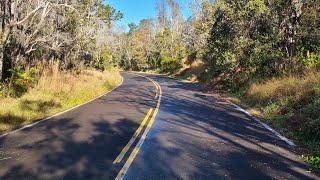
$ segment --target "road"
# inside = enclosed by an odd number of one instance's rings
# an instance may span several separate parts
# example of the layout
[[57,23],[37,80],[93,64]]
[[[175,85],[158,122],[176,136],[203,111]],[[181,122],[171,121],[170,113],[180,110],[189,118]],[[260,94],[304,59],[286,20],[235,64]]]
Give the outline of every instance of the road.
[[146,78],[139,75],[123,73],[124,81],[122,85],[113,91],[89,103],[35,125],[0,138],[0,179],[112,179],[116,177],[126,179],[318,179],[320,178],[307,172],[308,168],[293,152],[293,148],[280,139],[246,114],[236,109],[233,105],[203,93],[197,85],[158,75],[145,75],[159,83],[161,88]]

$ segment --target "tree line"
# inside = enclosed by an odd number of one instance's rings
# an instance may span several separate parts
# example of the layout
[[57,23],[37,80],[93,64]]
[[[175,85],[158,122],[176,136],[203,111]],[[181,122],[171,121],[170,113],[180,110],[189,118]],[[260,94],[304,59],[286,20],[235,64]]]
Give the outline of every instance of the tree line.
[[129,23],[129,31],[114,30],[111,34],[114,40],[109,43],[105,50],[106,59],[111,62],[125,69],[136,70],[158,70],[164,72],[176,72],[184,62],[189,64],[198,59],[204,61],[204,66],[200,76],[203,81],[212,83],[219,80],[229,87],[238,87],[252,80],[267,78],[284,74],[302,72],[306,69],[314,69],[319,68],[320,62],[320,1],[314,0],[245,0],[241,1],[233,0],[194,0],[189,4],[192,12],[192,17],[184,18],[178,1],[172,0],[157,0],[157,17],[152,19],[143,19],[138,25]]
[[9,80],[14,70],[33,66],[40,61],[59,61],[62,69],[71,69],[81,65],[102,69],[117,66],[126,70],[154,70],[173,73],[179,70],[183,64],[190,64],[197,60],[202,60],[204,65],[200,73],[200,79],[209,83],[221,82],[225,85],[231,87],[238,87],[251,81],[291,73],[302,72],[306,69],[319,69],[320,59],[320,1],[314,0],[192,0],[189,5],[192,15],[187,18],[183,16],[181,5],[175,0],[158,0],[156,5],[157,17],[140,20],[139,24],[128,24],[129,30],[113,26],[113,22],[121,18],[122,14],[101,0],[1,0],[0,5],[0,72],[2,81]]
[[94,67],[102,66],[99,60],[99,53],[104,43],[105,33],[110,27],[113,22],[121,18],[122,14],[101,0],[6,0],[1,0],[0,5],[0,76],[2,81],[6,81],[11,78],[14,70],[19,69],[24,69],[27,67],[31,67],[36,63],[40,61],[60,61],[62,69],[69,69],[82,64]]

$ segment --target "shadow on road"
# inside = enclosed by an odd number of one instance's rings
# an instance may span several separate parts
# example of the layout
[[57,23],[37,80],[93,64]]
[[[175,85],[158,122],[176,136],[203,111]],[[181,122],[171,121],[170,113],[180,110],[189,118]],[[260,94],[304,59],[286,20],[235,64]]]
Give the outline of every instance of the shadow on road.
[[169,177],[173,179],[181,179],[185,178],[192,179],[275,179],[306,179],[310,178],[310,174],[306,172],[309,167],[305,164],[294,154],[292,149],[284,142],[279,139],[273,134],[245,114],[238,111],[231,105],[218,99],[206,96],[202,94],[200,88],[195,84],[180,82],[157,77],[157,81],[162,85],[165,92],[163,96],[161,106],[158,117],[151,134],[147,140],[143,149],[130,172],[127,179],[143,177],[147,178],[160,177]]
[[[94,177],[109,178],[114,177],[115,172],[106,171],[112,167],[112,162],[117,156],[116,152],[120,152],[122,148],[121,143],[127,139],[129,133],[133,132],[138,125],[133,123],[132,120],[122,119],[112,125],[103,119],[92,124],[94,128],[95,134],[88,138],[85,131],[79,133],[75,135],[76,130],[80,128],[79,124],[73,122],[68,119],[64,119],[54,123],[50,123],[37,128],[38,132],[44,131],[47,132],[46,138],[39,138],[39,141],[35,141],[30,145],[27,138],[25,143],[18,145],[19,152],[32,151],[37,155],[36,160],[31,157],[27,158],[22,164],[17,163],[14,161],[5,163],[12,163],[9,169],[6,170],[6,173],[1,174],[1,179],[22,179],[26,178],[30,179],[57,178],[62,177],[68,179],[86,179]],[[7,138],[0,139],[0,144],[4,144]],[[13,154],[10,155],[17,156],[11,158],[19,158],[19,154]],[[21,132],[33,131],[32,128]],[[82,139],[87,139],[86,141],[82,141]],[[36,132],[33,136],[37,136]],[[30,137],[34,139],[38,137]],[[9,152],[6,156],[10,156]]]
[[[46,121],[40,123],[34,126],[4,137],[0,139],[0,179],[107,179],[111,179],[116,176],[119,170],[118,165],[113,165],[113,162],[130,139],[139,126],[142,119],[148,111],[154,100],[155,88],[153,84],[141,77],[128,76],[121,87],[105,96],[75,109]],[[31,106],[26,108],[37,110],[41,108],[37,102],[26,102]]]

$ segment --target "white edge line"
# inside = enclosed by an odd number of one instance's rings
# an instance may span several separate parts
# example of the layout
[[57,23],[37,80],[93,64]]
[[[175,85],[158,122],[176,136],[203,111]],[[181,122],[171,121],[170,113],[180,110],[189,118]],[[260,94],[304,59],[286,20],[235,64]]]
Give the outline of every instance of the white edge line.
[[[251,114],[250,113],[239,106],[235,104],[230,101],[227,101],[235,107],[237,108],[235,109],[244,113],[254,120],[255,121],[259,123],[265,128],[276,135],[279,138],[284,141],[289,145],[292,147],[296,146],[292,141],[285,137],[275,130],[273,129],[268,125],[262,122],[262,121]],[[166,77],[168,78],[183,82],[191,83],[191,81],[185,80],[179,78],[173,77]],[[151,74],[165,76],[165,75],[154,73],[149,73]],[[140,74],[149,74],[147,73],[143,73],[143,72]]]
[[40,123],[42,123],[53,118],[68,112],[80,107],[81,106],[82,106],[98,99],[104,96],[113,91],[122,85],[124,81],[124,79],[121,75],[121,80],[120,84],[115,87],[114,88],[99,96],[93,99],[78,105],[66,110],[61,112],[54,115],[41,120],[27,125],[18,129],[5,133],[1,135],[0,134],[0,138],[2,138],[11,134],[13,134],[20,131],[25,129],[28,128],[32,127]]
[[228,102],[234,106],[235,107],[237,108],[235,109],[244,113],[254,120],[255,121],[259,123],[265,128],[276,135],[279,138],[283,141],[285,142],[292,147],[295,147],[296,146],[292,141],[285,137],[275,130],[270,127],[270,126],[263,122],[261,120],[254,116],[250,113],[239,106],[235,104],[228,100]]

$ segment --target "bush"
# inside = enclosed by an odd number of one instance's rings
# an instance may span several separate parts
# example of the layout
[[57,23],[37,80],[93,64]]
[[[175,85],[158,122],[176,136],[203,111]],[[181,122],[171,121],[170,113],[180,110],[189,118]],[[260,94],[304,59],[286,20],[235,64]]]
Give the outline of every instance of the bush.
[[304,65],[305,66],[311,68],[320,68],[320,53],[311,53],[309,57],[306,57],[306,58],[302,56],[301,59],[301,60]]
[[0,98],[6,95],[5,94],[4,92],[5,90],[5,85],[4,84],[0,82]]
[[104,70],[110,70],[114,69],[115,65],[113,61],[113,58],[108,47],[103,47],[101,51],[101,55],[99,63],[98,68]]
[[11,70],[12,75],[10,79],[8,84],[3,84],[1,88],[2,89],[2,93],[4,96],[19,97],[26,93],[28,89],[33,87],[36,83],[37,82],[36,73],[35,69],[32,68],[28,70],[23,70],[19,68],[17,68]]
[[320,156],[302,156],[302,159],[312,165],[313,165],[313,167],[320,169]]
[[162,57],[161,60],[161,71],[163,72],[167,72],[172,73],[178,70],[181,66],[181,64],[179,60],[168,57]]

